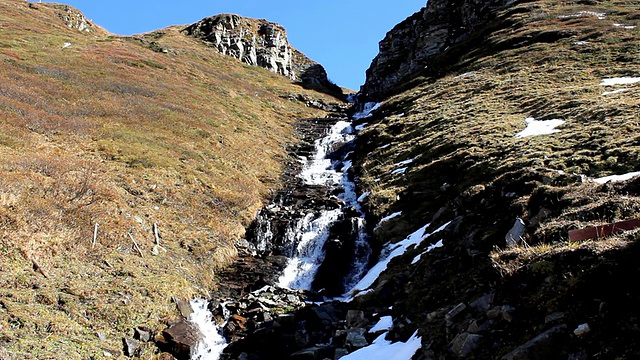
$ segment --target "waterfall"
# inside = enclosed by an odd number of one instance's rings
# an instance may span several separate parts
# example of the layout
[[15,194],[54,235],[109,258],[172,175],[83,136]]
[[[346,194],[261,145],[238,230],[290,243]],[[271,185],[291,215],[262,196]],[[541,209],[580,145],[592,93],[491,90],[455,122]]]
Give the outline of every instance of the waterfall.
[[[345,216],[346,209],[350,209],[351,215],[352,234],[355,234],[353,249],[353,258],[349,273],[343,281],[343,289],[351,289],[365,273],[369,260],[370,248],[368,242],[368,238],[365,228],[365,217],[358,200],[355,183],[350,177],[349,170],[352,166],[352,162],[348,159],[349,153],[344,154],[338,159],[334,159],[333,152],[345,145],[351,143],[355,140],[355,130],[351,122],[339,121],[331,127],[325,136],[315,141],[315,152],[312,158],[306,162],[299,176],[303,179],[306,185],[318,185],[333,189],[342,189],[338,196],[343,204],[339,209],[323,210],[317,214],[309,213],[297,222],[292,231],[287,231],[285,245],[294,244],[289,255],[290,259],[279,281],[279,286],[297,289],[310,290],[316,274],[325,258],[324,247],[330,236],[331,227],[341,218]],[[367,103],[362,111],[354,115],[353,119],[362,119],[370,116],[370,113],[378,108],[379,104]]]
[[211,313],[208,309],[208,301],[201,299],[195,299],[190,302],[193,312],[187,320],[192,323],[199,329],[202,334],[202,339],[198,342],[196,347],[191,349],[191,359],[196,360],[218,360],[224,349],[227,346],[226,339],[222,336],[221,331],[216,324]]
[[[324,248],[326,242],[329,238],[332,225],[344,215],[343,208],[308,213],[295,224],[287,233],[284,242],[285,247],[290,247],[289,261],[279,281],[279,286],[288,288],[310,290],[316,274],[325,257]],[[307,186],[322,186],[332,189],[342,187],[347,181],[346,171],[351,164],[344,159],[331,159],[332,153],[355,139],[354,130],[349,121],[339,121],[329,129],[325,136],[315,141],[315,151],[312,158],[306,162],[299,176]],[[346,205],[354,195],[346,191],[337,197]],[[354,183],[350,189],[355,189]]]
[[[349,232],[344,226],[351,227],[349,236],[351,256],[351,264],[339,264],[348,267],[348,272],[341,283],[343,290],[351,289],[362,277],[367,269],[370,251],[364,214],[359,203],[366,195],[358,196],[351,172],[352,163],[349,159],[350,152],[345,151],[355,140],[356,130],[349,121],[337,121],[322,138],[315,140],[313,155],[306,159],[299,175],[303,186],[312,189],[324,188],[326,192],[330,205],[324,203],[293,210],[281,199],[268,206],[258,214],[255,225],[253,242],[257,251],[263,253],[269,253],[277,246],[279,251],[289,258],[285,268],[278,280],[278,286],[294,289],[311,290],[317,273],[325,259],[325,246],[332,236],[332,227],[341,221],[344,232]],[[200,360],[217,360],[226,346],[226,342],[207,307],[208,303],[200,299],[195,299],[191,302],[194,312],[188,319],[201,330],[203,338],[193,350],[190,358]],[[366,104],[363,111],[354,115],[353,119],[362,119],[368,117],[370,112],[376,109],[376,104]],[[269,215],[283,211],[278,219],[288,219],[285,226],[271,224]]]
[[287,243],[296,245],[290,259],[279,280],[278,286],[296,289],[310,290],[317,271],[324,258],[324,253],[323,248],[329,237],[329,231],[331,226],[338,218],[342,213],[340,209],[335,210],[324,211],[317,217],[312,213],[299,220],[297,225],[294,231],[288,232],[290,238],[286,239]]

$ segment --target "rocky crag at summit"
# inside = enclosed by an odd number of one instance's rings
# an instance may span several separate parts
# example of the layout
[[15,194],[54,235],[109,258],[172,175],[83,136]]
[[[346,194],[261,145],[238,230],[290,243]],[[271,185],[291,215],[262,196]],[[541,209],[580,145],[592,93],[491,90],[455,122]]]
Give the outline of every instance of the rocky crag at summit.
[[411,16],[393,28],[380,43],[380,50],[367,71],[367,80],[362,90],[363,95],[372,100],[381,100],[392,93],[395,87],[407,81],[418,71],[435,66],[451,47],[460,44],[466,43],[482,34],[482,28],[495,18],[496,11],[507,4],[512,5],[515,1],[499,0],[457,0],[455,1],[432,1],[420,11]]
[[187,27],[183,30],[185,34],[201,39],[222,54],[234,57],[249,65],[262,67],[270,71],[280,74],[300,83],[305,87],[325,92],[342,98],[342,89],[328,80],[326,71],[323,66],[312,60],[290,45],[287,38],[286,30],[280,25],[263,19],[259,20],[247,18],[233,14],[222,14],[206,18]]

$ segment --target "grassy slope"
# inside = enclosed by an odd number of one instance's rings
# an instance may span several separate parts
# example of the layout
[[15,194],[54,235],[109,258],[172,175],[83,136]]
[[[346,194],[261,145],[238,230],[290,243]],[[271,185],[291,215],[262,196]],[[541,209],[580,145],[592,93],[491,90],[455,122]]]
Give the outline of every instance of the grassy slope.
[[[49,359],[102,358],[104,349],[116,355],[121,348],[121,338],[136,325],[160,326],[161,321],[177,316],[170,297],[186,298],[207,294],[207,288],[215,285],[215,271],[235,255],[234,243],[272,188],[277,187],[287,146],[293,141],[293,125],[298,118],[321,115],[316,111],[279,96],[301,93],[317,98],[323,96],[306,91],[269,72],[222,57],[195,40],[181,35],[177,26],[138,39],[113,36],[95,26],[90,34],[67,27],[57,14],[61,11],[50,4],[29,4],[18,0],[0,2],[0,229],[0,347],[6,348],[3,357]],[[165,251],[153,256],[153,223],[157,224]],[[136,253],[128,233],[135,238],[145,257]],[[99,223],[97,242],[92,246],[94,224]],[[97,330],[107,335],[107,341],[98,341]],[[151,51],[160,45],[167,53]]]
[[[457,48],[453,47],[426,70],[403,85],[405,89],[385,102],[373,121],[360,135],[361,144],[371,153],[361,159],[363,191],[373,191],[367,199],[369,211],[379,217],[402,210],[404,214],[384,224],[375,236],[381,242],[400,239],[430,221],[439,210],[434,226],[457,217],[457,226],[444,236],[445,248],[412,267],[405,266],[421,251],[416,250],[392,264],[394,269],[379,286],[384,290],[400,282],[396,291],[412,290],[393,307],[400,317],[404,313],[423,327],[424,343],[434,342],[425,355],[444,353],[449,343],[475,316],[465,312],[452,328],[445,329],[444,318],[428,319],[428,313],[474,300],[491,289],[497,291],[495,303],[514,305],[518,310],[514,324],[503,322],[485,332],[481,349],[473,353],[480,358],[490,358],[505,353],[549,327],[544,322],[545,316],[555,311],[564,311],[571,332],[579,323],[588,322],[595,328],[591,342],[582,343],[574,337],[566,341],[566,347],[585,348],[592,356],[636,356],[632,338],[638,322],[628,301],[640,298],[634,286],[613,280],[639,270],[629,259],[638,254],[637,246],[628,246],[638,237],[633,233],[606,241],[568,243],[567,231],[589,225],[632,218],[640,215],[640,194],[636,180],[627,185],[599,185],[581,181],[581,175],[597,177],[640,170],[639,143],[640,84],[606,87],[598,85],[604,77],[640,76],[640,21],[638,4],[628,1],[567,2],[538,0],[513,5],[499,13],[487,31]],[[557,134],[518,139],[513,136],[524,128],[527,116],[542,120],[560,118],[567,121]],[[505,236],[518,216],[528,223],[526,239],[530,246],[504,252]],[[620,305],[615,315],[606,319],[598,309],[599,301]],[[418,157],[404,175],[390,174],[397,162]],[[606,13],[605,20],[590,14],[574,16],[582,11]],[[619,94],[601,95],[605,90],[629,88]],[[611,279],[619,287],[612,291]],[[637,26],[628,29],[614,24]]]

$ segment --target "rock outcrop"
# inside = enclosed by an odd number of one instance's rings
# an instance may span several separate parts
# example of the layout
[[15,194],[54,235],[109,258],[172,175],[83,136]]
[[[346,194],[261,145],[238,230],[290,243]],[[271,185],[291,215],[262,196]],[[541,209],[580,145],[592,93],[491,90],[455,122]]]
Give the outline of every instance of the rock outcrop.
[[262,19],[252,19],[233,14],[222,14],[206,18],[183,29],[186,34],[203,40],[223,55],[231,56],[249,65],[261,67],[299,82],[304,86],[325,92],[342,98],[342,90],[337,86],[329,81],[325,69],[318,63],[310,59],[290,45],[285,29],[281,25]]
[[55,4],[54,7],[59,18],[64,21],[67,27],[83,32],[90,33],[95,31],[95,25],[91,21],[87,20],[85,16],[81,12],[74,8],[70,6],[64,5],[59,5]]
[[367,77],[366,82],[362,89],[362,93],[370,100],[378,101],[391,94],[394,88],[413,74],[431,66],[430,62],[436,57],[451,47],[466,40],[477,30],[487,23],[493,14],[491,10],[504,5],[507,0],[432,0],[423,8],[393,28],[379,44],[379,54],[375,57],[366,73]]

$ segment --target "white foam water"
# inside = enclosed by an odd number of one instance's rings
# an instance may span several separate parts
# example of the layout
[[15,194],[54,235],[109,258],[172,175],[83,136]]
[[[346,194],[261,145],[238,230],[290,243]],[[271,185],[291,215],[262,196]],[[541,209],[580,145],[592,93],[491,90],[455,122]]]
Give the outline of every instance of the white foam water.
[[197,298],[190,301],[193,312],[187,320],[192,323],[198,328],[202,335],[202,339],[197,343],[196,347],[192,348],[190,358],[193,360],[218,360],[224,349],[227,345],[226,340],[221,333],[221,329],[216,324],[211,313],[208,309],[208,303],[206,300]]

